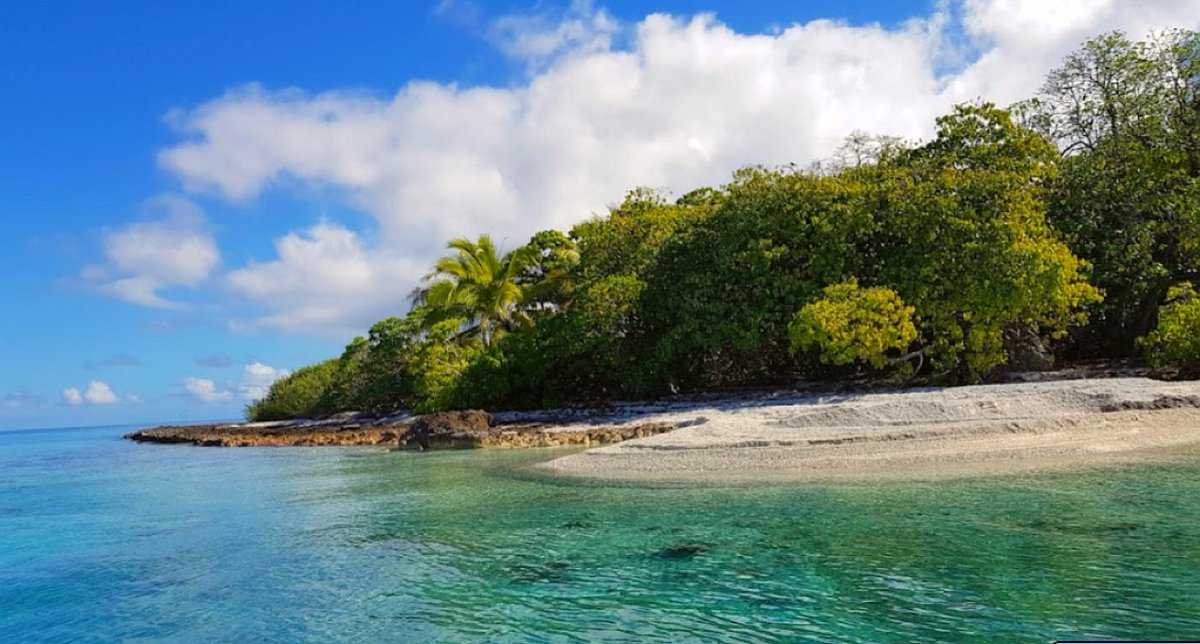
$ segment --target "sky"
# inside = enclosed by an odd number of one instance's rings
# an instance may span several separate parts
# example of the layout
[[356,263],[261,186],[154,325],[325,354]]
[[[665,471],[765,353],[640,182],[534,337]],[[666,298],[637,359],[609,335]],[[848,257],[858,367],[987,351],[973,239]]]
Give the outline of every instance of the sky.
[[338,355],[346,343],[379,319],[408,311],[408,294],[450,238],[488,233],[511,249],[542,228],[563,228],[602,212],[636,185],[679,195],[699,186],[723,184],[742,165],[806,164],[827,156],[854,129],[921,140],[954,104],[982,98],[1006,105],[1034,94],[1046,73],[1087,38],[1118,28],[1139,39],[1158,28],[1200,28],[1200,0],[981,0],[804,2],[488,2],[477,0],[381,3],[195,1],[47,2],[0,4],[0,303],[0,429],[234,418],[275,379],[303,365]]

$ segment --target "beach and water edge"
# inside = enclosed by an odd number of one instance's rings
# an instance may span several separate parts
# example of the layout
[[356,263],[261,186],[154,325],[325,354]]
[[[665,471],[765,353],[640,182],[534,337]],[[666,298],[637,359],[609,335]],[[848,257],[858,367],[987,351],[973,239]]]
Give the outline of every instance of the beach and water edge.
[[[562,476],[631,481],[855,481],[930,480],[1026,473],[1189,459],[1200,451],[1200,382],[1164,382],[1138,376],[1017,382],[947,388],[921,388],[835,393],[800,393],[780,390],[537,412],[372,416],[350,414],[322,420],[155,428],[129,434],[134,440],[228,446],[275,445],[368,445],[422,447],[548,447],[574,445],[591,448],[538,465],[543,472]],[[420,444],[414,440],[414,425],[423,432]]]

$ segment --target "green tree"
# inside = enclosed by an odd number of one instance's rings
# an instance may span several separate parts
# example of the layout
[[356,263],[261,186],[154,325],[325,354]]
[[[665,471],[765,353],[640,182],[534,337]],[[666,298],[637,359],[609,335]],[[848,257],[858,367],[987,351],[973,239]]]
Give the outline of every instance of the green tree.
[[1049,76],[1038,97],[1021,107],[1030,122],[1055,139],[1065,155],[1058,177],[1052,184],[1047,205],[1050,218],[1075,253],[1092,263],[1094,284],[1105,292],[1105,303],[1095,309],[1090,326],[1077,336],[1076,345],[1082,355],[1126,356],[1136,352],[1136,340],[1154,327],[1158,306],[1172,283],[1200,278],[1200,99],[1200,43],[1195,32],[1168,31],[1147,42],[1133,42],[1117,31],[1088,41]]
[[1070,252],[1047,223],[1044,206],[1045,184],[1055,176],[1059,154],[1047,139],[1013,122],[1008,112],[986,103],[957,106],[953,113],[939,118],[937,137],[894,163],[868,170],[863,178],[869,185],[866,207],[875,213],[875,230],[861,255],[869,261],[856,275],[872,275],[878,283],[894,288],[918,312],[925,351],[938,369],[955,373],[956,380],[975,379],[1004,364],[1009,356],[1004,342],[1006,333],[1021,327],[1048,341],[1062,337],[1068,328],[1086,321],[1085,310],[1101,296],[1086,280],[1087,264]]
[[600,401],[647,393],[640,381],[644,360],[635,343],[639,335],[639,322],[636,307],[644,285],[635,277],[624,275],[603,278],[577,293],[575,303],[569,311],[542,319],[534,328],[504,336],[494,347],[472,356],[472,361],[455,384],[453,404],[460,407],[514,406],[523,408],[553,406],[582,401]]
[[920,148],[891,152],[881,164],[866,163],[829,175],[757,168],[739,171],[716,210],[667,241],[646,274],[646,289],[638,304],[646,335],[643,360],[660,367],[659,386],[675,383],[687,388],[778,382],[806,367],[791,356],[787,328],[798,309],[819,296],[822,289],[853,276],[869,276],[871,285],[894,289],[918,313],[918,344],[938,372],[953,380],[978,379],[1007,361],[1006,334],[1015,328],[1029,329],[1048,342],[1082,320],[1084,307],[1099,296],[1085,280],[1086,266],[1061,243],[1047,224],[1042,200],[1045,183],[1053,176],[1059,154],[1045,138],[1012,122],[1008,112],[983,103],[961,106],[938,121],[938,136]]
[[485,347],[491,345],[497,331],[529,323],[529,317],[518,309],[525,295],[517,280],[522,271],[536,261],[533,252],[527,247],[522,247],[500,257],[489,235],[480,235],[476,242],[463,238],[453,239],[447,246],[456,253],[440,258],[425,279],[431,283],[418,293],[418,301],[429,307],[431,313],[430,322],[436,322],[452,318],[463,318],[469,335],[478,335]]
[[532,312],[559,311],[566,310],[571,305],[571,297],[577,282],[580,255],[577,242],[558,230],[547,230],[536,233],[525,247],[533,259],[516,277],[516,281],[522,288],[525,294],[524,307]]
[[869,212],[853,208],[851,203],[863,186],[837,175],[825,178],[791,170],[748,168],[738,172],[715,208],[666,240],[645,274],[646,287],[638,305],[646,336],[640,349],[647,367],[658,372],[647,376],[661,391],[673,386],[690,389],[776,382],[790,377],[794,370],[786,329],[795,311],[823,287],[854,273],[857,242],[871,224]]
[[616,275],[629,275],[640,278],[653,268],[664,245],[677,236],[684,235],[692,225],[710,215],[721,196],[697,190],[681,199],[681,203],[669,204],[657,193],[644,187],[629,192],[623,202],[611,209],[607,217],[597,217],[574,226],[569,235],[576,240],[580,258],[578,274],[581,284]]
[[1062,65],[1049,73],[1037,97],[1022,106],[1022,111],[1030,116],[1031,122],[1061,147],[1065,155],[1095,150],[1105,142],[1118,143],[1127,138],[1144,140],[1158,135],[1167,99],[1166,69],[1156,43],[1133,42],[1118,30],[1089,40],[1065,58]]
[[384,319],[372,326],[366,338],[357,337],[347,346],[338,360],[336,373],[323,405],[340,410],[388,411],[413,407],[416,394],[409,371],[415,350],[427,334],[426,321],[429,311],[419,306],[411,310],[404,318],[392,317]]

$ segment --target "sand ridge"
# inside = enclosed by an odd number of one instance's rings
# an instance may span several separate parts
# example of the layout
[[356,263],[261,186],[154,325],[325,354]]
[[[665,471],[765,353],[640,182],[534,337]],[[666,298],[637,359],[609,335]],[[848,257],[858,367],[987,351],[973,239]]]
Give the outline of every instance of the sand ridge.
[[1164,382],[1141,378],[1106,378],[904,390],[892,393],[797,396],[772,399],[731,399],[669,405],[654,409],[625,409],[626,421],[674,423],[674,431],[590,450],[545,463],[541,466],[559,474],[619,480],[923,480],[996,475],[1190,457],[1200,453],[1200,382]]

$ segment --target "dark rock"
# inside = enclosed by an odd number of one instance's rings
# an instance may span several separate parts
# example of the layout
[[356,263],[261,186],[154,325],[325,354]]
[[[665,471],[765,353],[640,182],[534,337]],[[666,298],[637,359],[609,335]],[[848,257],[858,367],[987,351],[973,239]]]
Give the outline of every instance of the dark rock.
[[682,543],[663,548],[655,552],[654,555],[660,558],[674,560],[679,560],[690,559],[709,550],[707,545],[695,543]]
[[1054,364],[1053,356],[1046,347],[1042,339],[1034,329],[1027,325],[1017,325],[1005,330],[1003,337],[1004,349],[1007,355],[1006,370],[1024,372],[1046,371],[1052,368]]
[[492,415],[481,410],[454,411],[438,412],[421,416],[413,420],[406,437],[406,445],[428,449],[434,446],[443,447],[477,447],[480,435],[486,435],[492,424]]
[[1141,401],[1137,400],[1124,400],[1116,402],[1105,403],[1100,406],[1100,412],[1105,413],[1123,411],[1143,411],[1188,408],[1200,408],[1200,396],[1193,395],[1189,396],[1181,395],[1165,395],[1156,397],[1150,400]]

